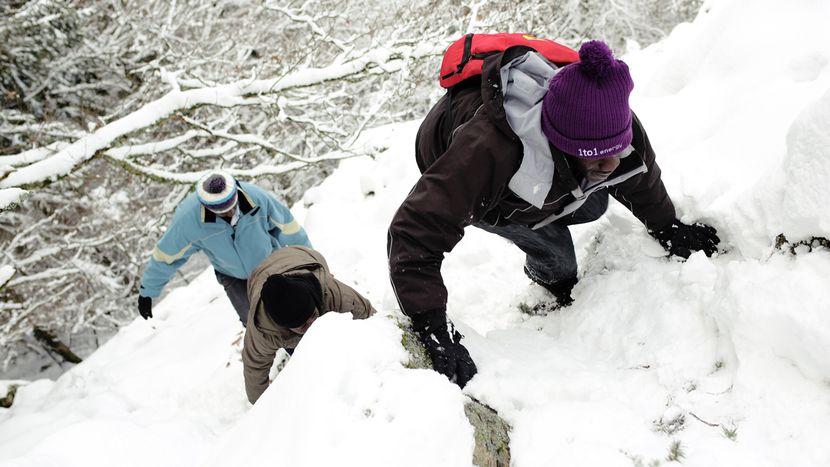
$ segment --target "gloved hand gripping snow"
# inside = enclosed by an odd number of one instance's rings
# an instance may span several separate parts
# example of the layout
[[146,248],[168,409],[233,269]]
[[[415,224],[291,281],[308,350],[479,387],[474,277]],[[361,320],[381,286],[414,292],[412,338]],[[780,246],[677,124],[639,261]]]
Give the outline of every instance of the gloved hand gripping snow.
[[[448,377],[449,380],[455,383],[462,389],[477,372],[477,368],[468,351],[460,342],[463,337],[445,317],[444,313],[437,313],[426,320],[424,316],[413,318],[414,325],[416,333],[431,359],[434,370]],[[427,324],[428,320],[436,324],[431,325]]]
[[685,224],[676,219],[670,225],[665,228],[658,231],[648,231],[670,254],[686,258],[690,256],[692,251],[703,251],[708,257],[717,251],[717,246],[720,241],[715,228],[701,223],[697,223],[690,225]]

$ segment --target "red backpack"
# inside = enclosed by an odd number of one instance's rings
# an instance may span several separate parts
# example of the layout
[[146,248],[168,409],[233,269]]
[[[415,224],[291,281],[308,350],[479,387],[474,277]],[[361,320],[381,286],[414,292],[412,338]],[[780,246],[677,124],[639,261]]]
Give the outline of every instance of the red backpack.
[[442,87],[448,89],[466,79],[481,74],[483,62],[486,57],[503,51],[512,46],[523,45],[531,48],[541,53],[544,57],[558,65],[575,62],[579,60],[578,52],[568,47],[548,39],[543,39],[527,34],[518,33],[474,34],[470,33],[459,39],[449,46],[444,55],[439,76],[439,82]]

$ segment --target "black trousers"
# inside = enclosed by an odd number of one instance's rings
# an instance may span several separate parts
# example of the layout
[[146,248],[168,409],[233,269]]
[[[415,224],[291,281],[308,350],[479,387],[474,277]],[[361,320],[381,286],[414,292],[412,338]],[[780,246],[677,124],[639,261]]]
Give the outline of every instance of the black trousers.
[[246,326],[249,306],[249,302],[247,294],[247,280],[235,278],[215,271],[217,281],[222,285],[238,316],[243,326]]

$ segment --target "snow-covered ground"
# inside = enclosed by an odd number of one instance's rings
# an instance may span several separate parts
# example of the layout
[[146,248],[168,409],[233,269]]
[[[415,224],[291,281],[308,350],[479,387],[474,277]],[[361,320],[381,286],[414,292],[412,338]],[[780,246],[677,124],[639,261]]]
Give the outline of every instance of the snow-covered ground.
[[[662,249],[624,208],[614,202],[602,220],[574,229],[581,278],[572,307],[544,316],[528,316],[519,309],[547,297],[522,274],[523,254],[502,239],[471,228],[445,262],[443,272],[449,291],[449,314],[467,336],[466,343],[480,370],[464,392],[496,408],[511,424],[513,466],[595,466],[668,465],[672,445],[685,466],[828,466],[830,462],[830,251],[800,246],[795,256],[772,247],[781,232],[792,242],[830,234],[830,40],[829,1],[724,1],[711,2],[711,10],[655,46],[626,54],[636,83],[632,105],[649,131],[667,187],[685,221],[700,220],[716,226],[728,252],[712,259],[696,253],[686,262],[665,258]],[[382,311],[367,321],[353,321],[341,315],[324,315],[311,329],[284,370],[254,408],[245,399],[239,354],[242,330],[229,303],[210,270],[157,305],[155,320],[133,322],[84,362],[54,381],[40,380],[21,386],[12,409],[0,410],[0,466],[253,466],[257,465],[470,466],[473,433],[463,414],[464,393],[433,371],[405,369],[399,331],[391,318],[400,316],[388,282],[385,251],[388,222],[418,176],[412,153],[417,121],[372,130],[365,141],[387,150],[376,160],[350,159],[293,209],[338,278],[354,285]]]

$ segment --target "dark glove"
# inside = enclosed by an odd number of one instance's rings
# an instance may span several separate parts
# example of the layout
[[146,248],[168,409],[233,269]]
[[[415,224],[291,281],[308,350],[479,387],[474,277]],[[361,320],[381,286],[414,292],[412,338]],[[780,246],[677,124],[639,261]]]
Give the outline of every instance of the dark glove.
[[434,370],[446,376],[453,382],[463,389],[467,383],[478,371],[468,351],[460,342],[463,337],[453,326],[444,319],[443,323],[433,326],[419,327],[417,317],[414,321],[417,335],[431,358]]
[[703,251],[708,257],[717,251],[717,246],[720,241],[716,229],[705,224],[697,223],[691,225],[687,225],[675,219],[672,224],[665,228],[658,231],[651,231],[650,234],[659,241],[662,246],[671,254],[685,258],[689,257],[692,251]]
[[149,297],[139,296],[138,301],[138,307],[140,316],[146,320],[153,317],[152,312],[152,299]]

